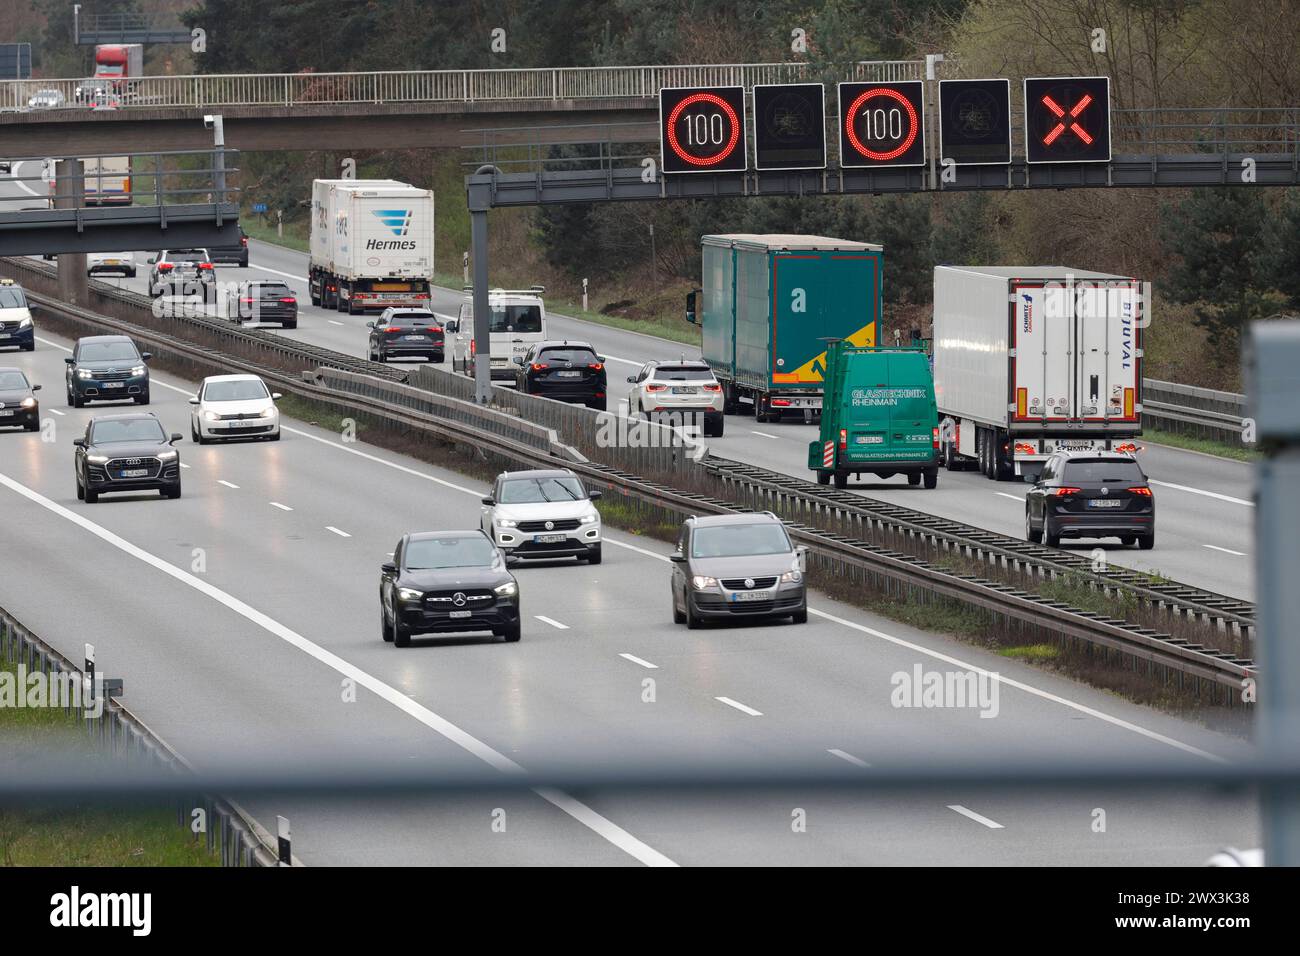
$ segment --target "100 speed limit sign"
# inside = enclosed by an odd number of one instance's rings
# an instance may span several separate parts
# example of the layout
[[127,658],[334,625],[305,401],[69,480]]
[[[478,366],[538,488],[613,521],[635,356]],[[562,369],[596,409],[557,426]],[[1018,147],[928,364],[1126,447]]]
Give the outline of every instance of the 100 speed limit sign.
[[846,168],[923,165],[925,161],[924,110],[924,85],[920,80],[894,83],[841,83],[838,88],[841,165]]

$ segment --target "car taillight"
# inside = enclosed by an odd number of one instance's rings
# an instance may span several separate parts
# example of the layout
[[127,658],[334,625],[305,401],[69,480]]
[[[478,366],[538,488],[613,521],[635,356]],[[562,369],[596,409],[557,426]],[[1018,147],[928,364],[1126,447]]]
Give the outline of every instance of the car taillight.
[[1032,444],[1017,442],[1015,445],[1015,454],[1036,454],[1036,449]]
[[476,341],[471,338],[469,352],[471,357],[476,355]]
[[296,297],[281,297],[279,301],[286,304],[296,304]]
[[789,407],[791,404],[790,400],[781,398],[772,398],[769,404],[773,407]]
[[936,425],[932,430],[932,448],[937,449],[940,447],[939,436],[939,429]]
[[383,331],[387,333],[397,333],[403,331],[402,327],[392,326],[388,326]]
[[1053,494],[1057,497],[1061,497],[1071,495],[1080,492],[1082,489],[1074,487],[1059,487],[1054,490]]
[[1116,447],[1115,451],[1122,453],[1135,453],[1139,450],[1137,445],[1134,443],[1122,443]]
[[426,328],[428,332],[441,334],[443,332],[443,328],[439,326],[431,326]]
[[839,435],[839,450],[845,450],[847,446],[847,429],[841,429]]
[[705,391],[710,392],[720,392],[722,389],[721,385],[716,383],[711,384],[705,384],[703,387]]
[[203,270],[211,270],[214,268],[212,263],[208,262],[198,263],[198,269]]
[[246,297],[240,299],[240,303],[244,305],[252,305],[256,303],[256,299]]
[[534,371],[542,371],[547,369],[549,367],[543,363],[531,363],[531,369]]
[[247,246],[248,241],[247,237],[241,237],[241,246]]
[[650,383],[646,387],[647,392],[657,392],[664,391],[667,387],[667,385]]
[[1148,497],[1152,497],[1152,493],[1149,487],[1132,487],[1127,489],[1130,493],[1141,496]]
[[591,369],[599,371],[603,369],[603,363],[592,363],[587,366]]
[[419,293],[414,296],[414,298],[419,299],[429,299],[430,295],[427,293]]
[[173,269],[173,265],[170,263],[159,263],[157,266],[158,271],[162,272],[166,271],[170,271]]

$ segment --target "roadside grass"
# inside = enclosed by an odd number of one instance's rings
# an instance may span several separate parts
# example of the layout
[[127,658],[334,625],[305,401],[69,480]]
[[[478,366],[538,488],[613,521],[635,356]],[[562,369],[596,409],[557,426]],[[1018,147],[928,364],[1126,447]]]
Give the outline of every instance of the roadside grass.
[[257,215],[241,219],[241,224],[249,238],[285,247],[305,253],[310,252],[310,243],[301,223],[285,223],[283,236],[277,236],[275,226],[265,222]]
[[1173,447],[1245,462],[1256,462],[1263,458],[1260,452],[1247,446],[1206,439],[1155,429],[1143,429],[1142,442]]
[[1060,656],[1060,648],[1050,644],[1034,644],[999,649],[997,653],[1005,657],[1032,662],[1038,662],[1054,660]]
[[[0,866],[217,866],[220,860],[207,852],[204,845],[176,823],[175,809],[165,806],[103,805],[77,800],[54,802],[43,800],[38,803],[0,803]],[[116,759],[101,751],[90,739],[83,716],[52,707],[24,708],[0,706],[0,747],[6,772],[20,772],[26,758],[56,752],[88,761],[110,761]],[[0,672],[17,674],[16,663],[0,658]]]

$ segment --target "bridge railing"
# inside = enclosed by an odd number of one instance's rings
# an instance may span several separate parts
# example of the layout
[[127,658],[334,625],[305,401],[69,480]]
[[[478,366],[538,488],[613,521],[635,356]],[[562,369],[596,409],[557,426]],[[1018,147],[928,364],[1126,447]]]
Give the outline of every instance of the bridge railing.
[[[109,108],[123,109],[168,107],[203,108],[234,106],[290,106],[309,103],[370,104],[413,102],[458,102],[616,98],[653,99],[664,86],[752,85],[820,79],[815,67],[800,63],[627,66],[533,69],[217,75],[155,76],[129,80],[118,86]],[[36,79],[0,82],[0,110],[15,111],[86,108],[100,101],[88,95],[85,79]],[[923,77],[923,61],[864,61],[842,69],[843,79],[893,81]]]

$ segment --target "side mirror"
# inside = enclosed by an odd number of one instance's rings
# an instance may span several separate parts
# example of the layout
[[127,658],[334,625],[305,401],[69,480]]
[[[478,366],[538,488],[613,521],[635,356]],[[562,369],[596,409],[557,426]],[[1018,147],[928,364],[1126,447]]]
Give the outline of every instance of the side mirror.
[[65,364],[70,366],[75,365],[75,358],[71,357],[64,357]]
[[385,574],[395,574],[397,570],[395,563],[391,562],[386,562],[381,565],[381,572]]
[[200,403],[200,399],[196,396],[189,398],[188,403],[192,405],[197,405]]
[[182,440],[183,437],[181,433],[172,433],[169,440],[169,444],[173,444],[178,441]]
[[377,327],[377,323],[374,321],[366,322],[366,327],[373,329]]
[[690,323],[695,324],[697,320],[696,318],[697,308],[697,293],[693,291],[686,294],[686,320]]
[[79,447],[85,447],[85,438],[75,438],[73,441],[73,445]]
[[597,358],[598,362],[605,364],[607,361],[606,357],[598,355]]
[[636,377],[634,376],[628,376],[625,380],[629,383],[635,383],[636,381]]
[[42,385],[38,384],[35,384],[31,387],[33,392],[39,391],[42,389]]
[[272,393],[271,397],[272,397],[273,401],[278,400],[282,398],[282,393]]
[[141,355],[142,360],[147,361],[152,358],[152,352],[142,352]]
[[495,503],[494,498],[490,497],[485,497],[481,499],[481,504],[488,506],[493,506]]
[[150,257],[146,260],[148,264],[155,264],[157,260],[156,261],[156,257]]
[[603,493],[599,490],[592,490],[588,492],[588,499],[592,501],[600,500],[603,497]]
[[685,555],[679,551],[669,555],[669,560],[674,563],[685,563],[686,559]]

